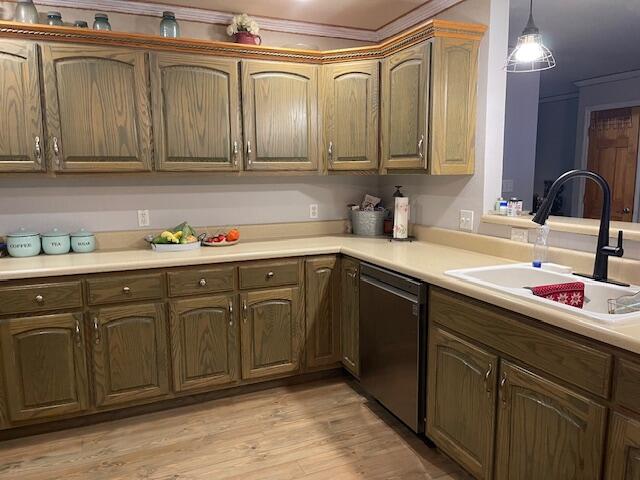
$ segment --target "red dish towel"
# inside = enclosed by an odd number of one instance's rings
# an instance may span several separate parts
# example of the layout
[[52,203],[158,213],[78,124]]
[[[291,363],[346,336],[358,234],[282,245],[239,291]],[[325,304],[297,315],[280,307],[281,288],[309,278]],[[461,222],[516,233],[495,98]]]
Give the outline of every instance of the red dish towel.
[[567,283],[547,285],[532,287],[530,289],[534,295],[549,299],[561,303],[576,307],[577,308],[582,308],[584,304],[584,283],[580,282],[575,282],[571,283]]

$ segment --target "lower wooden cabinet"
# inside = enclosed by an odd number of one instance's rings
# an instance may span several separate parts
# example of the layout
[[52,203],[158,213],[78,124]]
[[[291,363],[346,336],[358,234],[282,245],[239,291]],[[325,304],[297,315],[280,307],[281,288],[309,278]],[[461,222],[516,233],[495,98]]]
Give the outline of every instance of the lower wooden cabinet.
[[232,383],[239,378],[239,367],[240,357],[236,302],[234,294],[172,301],[170,309],[170,319],[174,389],[180,391],[200,390],[221,385]]
[[19,422],[80,412],[88,408],[88,389],[83,322],[81,313],[65,313],[63,314],[29,317],[4,320],[1,325],[2,367],[7,386],[6,390],[9,416],[12,421]]
[[359,349],[359,261],[344,256],[341,260],[340,276],[341,294],[341,308],[340,312],[341,316],[341,360],[344,367],[355,376],[359,377],[360,370]]
[[606,408],[566,388],[503,360],[501,365],[499,381],[500,396],[498,413],[495,478],[499,480],[536,479],[576,479],[587,480],[600,478],[604,445]]
[[611,417],[609,432],[607,457],[608,457],[605,480],[640,480],[640,421],[629,418],[619,413],[614,413]]
[[444,451],[462,465],[478,479],[491,479],[493,472],[495,421],[496,373],[498,366],[498,357],[434,325],[429,334],[429,346],[428,361],[430,372],[428,377],[427,424],[427,435]]
[[94,385],[96,406],[101,407],[125,403],[162,396],[169,392],[167,337],[165,307],[164,303],[126,305],[96,310],[91,315]]
[[306,357],[307,367],[313,368],[334,365],[340,361],[340,270],[337,255],[308,258],[305,265],[306,317]]
[[275,289],[251,291],[241,294],[242,310],[241,338],[242,374],[243,379],[250,379],[295,372],[299,370],[304,338],[303,330],[304,310],[299,286]]

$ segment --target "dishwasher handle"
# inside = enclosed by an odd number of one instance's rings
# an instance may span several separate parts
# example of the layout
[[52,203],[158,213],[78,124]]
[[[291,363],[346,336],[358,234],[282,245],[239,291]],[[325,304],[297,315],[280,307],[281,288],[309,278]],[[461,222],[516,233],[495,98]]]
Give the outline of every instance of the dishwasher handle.
[[[374,287],[385,291],[394,295],[402,298],[412,303],[416,304],[416,306],[420,304],[419,297],[406,292],[400,289],[370,277],[361,274],[360,279],[361,283],[369,284]],[[414,308],[413,311],[414,315],[418,317],[418,308]]]

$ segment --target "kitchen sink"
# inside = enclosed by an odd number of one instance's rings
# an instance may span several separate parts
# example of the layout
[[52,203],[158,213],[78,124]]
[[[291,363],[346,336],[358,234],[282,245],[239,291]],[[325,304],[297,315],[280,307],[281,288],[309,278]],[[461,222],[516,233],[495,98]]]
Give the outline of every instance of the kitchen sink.
[[[640,312],[609,314],[608,299],[616,299],[622,296],[635,294],[640,291],[640,287],[636,286],[625,287],[596,281],[570,273],[568,268],[551,264],[544,268],[535,268],[528,264],[510,264],[506,265],[451,270],[444,273],[449,276],[496,291],[513,295],[523,299],[604,323],[615,324],[640,323]],[[574,282],[583,282],[585,286],[585,304],[582,308],[560,303],[534,295],[527,287]]]

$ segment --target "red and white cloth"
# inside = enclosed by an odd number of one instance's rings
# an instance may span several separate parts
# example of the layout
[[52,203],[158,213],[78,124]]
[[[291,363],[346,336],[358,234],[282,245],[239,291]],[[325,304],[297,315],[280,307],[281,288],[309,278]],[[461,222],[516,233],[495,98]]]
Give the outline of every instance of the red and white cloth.
[[569,283],[555,284],[532,287],[530,288],[534,295],[579,308],[583,307],[585,298],[584,295],[584,283],[580,282]]

